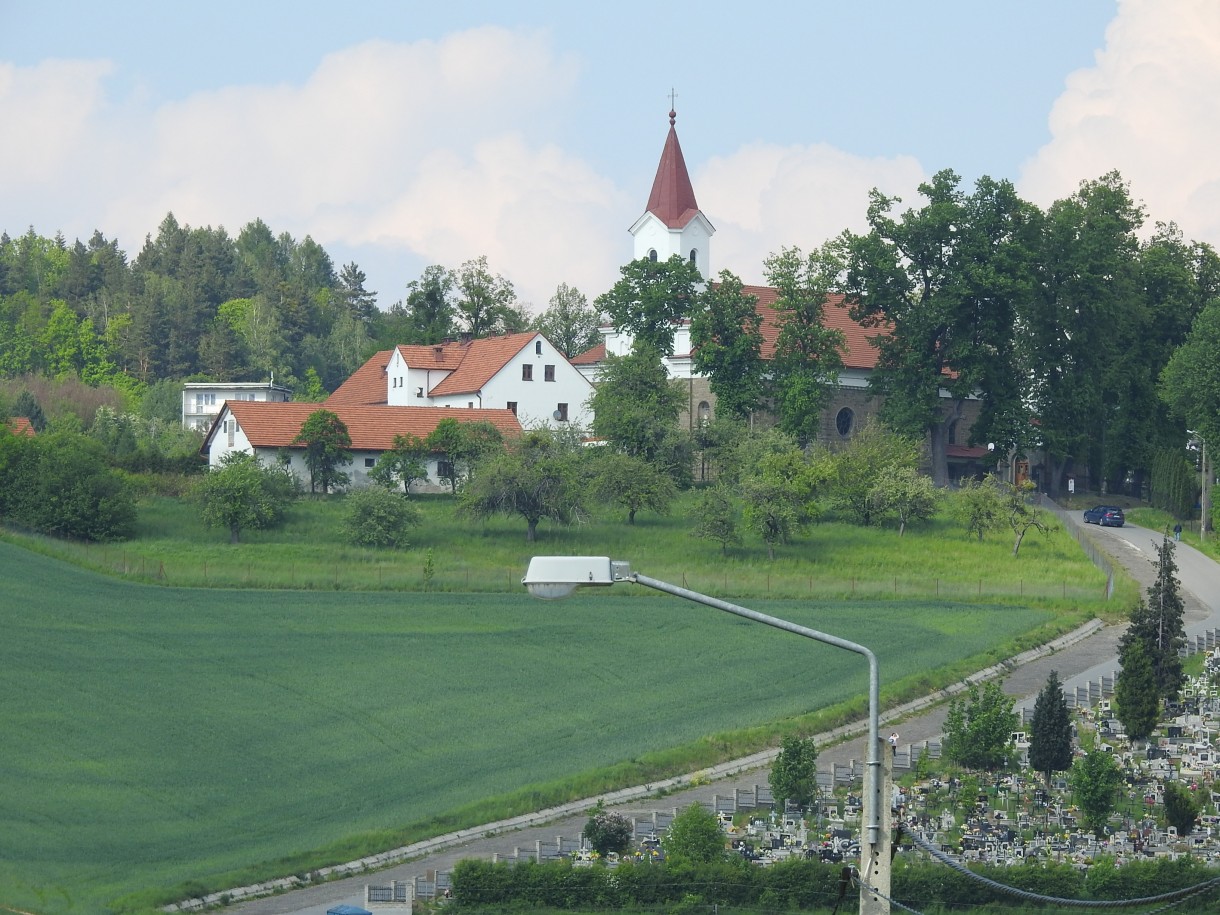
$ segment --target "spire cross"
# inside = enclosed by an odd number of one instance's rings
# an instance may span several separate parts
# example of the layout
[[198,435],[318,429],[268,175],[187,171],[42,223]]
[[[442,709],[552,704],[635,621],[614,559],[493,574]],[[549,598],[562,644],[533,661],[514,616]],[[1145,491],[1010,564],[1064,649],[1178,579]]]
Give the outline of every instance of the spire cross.
[[675,105],[676,93],[671,86],[670,99],[671,105],[669,114],[670,126],[672,127],[675,125],[676,117]]

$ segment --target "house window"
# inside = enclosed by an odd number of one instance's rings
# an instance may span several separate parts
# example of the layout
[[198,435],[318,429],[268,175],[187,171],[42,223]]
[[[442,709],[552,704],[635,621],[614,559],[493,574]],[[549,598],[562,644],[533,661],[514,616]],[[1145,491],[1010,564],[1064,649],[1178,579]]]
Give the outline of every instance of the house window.
[[558,403],[557,408],[554,414],[555,419],[561,422],[566,422],[568,419],[568,403]]
[[543,341],[539,340],[535,342],[535,350],[536,354],[541,355],[542,353],[542,342]]
[[367,457],[363,459],[365,468],[373,468],[376,463],[376,459],[371,457]]
[[424,394],[424,390],[422,386],[421,387],[417,387],[415,395],[418,398],[423,398]]
[[854,424],[854,413],[849,407],[843,407],[837,413],[835,422],[837,431],[840,436],[845,438],[851,435]]
[[514,401],[509,401],[506,405],[507,409],[511,411],[516,416],[518,403]]
[[533,377],[532,372],[532,364],[527,363],[522,365],[522,381],[532,381]]
[[706,401],[701,401],[698,406],[698,420],[701,425],[709,422],[710,418],[710,404]]
[[691,264],[697,264],[697,249],[691,249],[689,256],[689,260]]
[[650,249],[648,253],[648,260],[654,263],[658,261],[658,254],[656,249]]
[[453,463],[448,460],[440,460],[437,464],[437,474],[440,479],[452,479],[454,475]]
[[544,365],[544,381],[549,382],[555,382],[555,365]]
[[468,401],[468,409],[473,409],[474,407],[474,402],[472,401]]
[[950,445],[954,445],[958,444],[957,437],[957,420],[951,422],[947,430],[946,437],[946,443]]

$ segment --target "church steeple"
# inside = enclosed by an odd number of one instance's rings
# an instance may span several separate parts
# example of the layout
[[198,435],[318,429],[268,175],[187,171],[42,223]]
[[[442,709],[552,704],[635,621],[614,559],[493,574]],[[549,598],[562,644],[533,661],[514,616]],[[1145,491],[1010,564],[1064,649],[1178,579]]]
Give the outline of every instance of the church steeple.
[[635,240],[634,259],[666,260],[676,254],[693,262],[706,280],[711,274],[709,250],[711,236],[715,229],[699,209],[676,131],[676,113],[672,106],[669,112],[669,130],[644,214],[629,229]]
[[669,113],[670,126],[646,209],[662,221],[669,229],[681,229],[699,210],[676,131],[676,113],[672,108]]

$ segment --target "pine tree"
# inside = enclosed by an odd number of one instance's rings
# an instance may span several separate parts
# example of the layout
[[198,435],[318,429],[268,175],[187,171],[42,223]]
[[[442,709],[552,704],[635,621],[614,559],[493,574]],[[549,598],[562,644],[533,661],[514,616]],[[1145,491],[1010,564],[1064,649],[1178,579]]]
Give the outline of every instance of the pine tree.
[[1184,617],[1184,602],[1181,595],[1174,556],[1175,544],[1168,536],[1164,536],[1155,561],[1156,577],[1147,590],[1147,597],[1133,613],[1130,625],[1120,642],[1120,658],[1132,642],[1139,641],[1153,669],[1156,696],[1169,700],[1175,699],[1186,681],[1179,652],[1185,644]]
[[1134,639],[1124,645],[1120,653],[1120,672],[1115,685],[1115,702],[1117,706],[1117,714],[1129,739],[1134,740],[1144,740],[1150,736],[1159,719],[1159,699],[1156,686],[1155,672],[1142,640]]
[[1051,671],[1036,701],[1031,725],[1029,763],[1032,769],[1043,774],[1049,789],[1052,772],[1069,770],[1072,764],[1072,727],[1069,712],[1057,671]]

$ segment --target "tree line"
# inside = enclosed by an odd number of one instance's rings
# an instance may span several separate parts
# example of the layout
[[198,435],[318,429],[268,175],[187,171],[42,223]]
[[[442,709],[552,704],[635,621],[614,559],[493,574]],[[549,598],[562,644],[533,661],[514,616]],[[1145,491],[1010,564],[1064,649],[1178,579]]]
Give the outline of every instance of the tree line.
[[842,234],[810,253],[786,247],[764,261],[765,280],[777,291],[775,334],[764,357],[764,330],[753,299],[737,276],[724,270],[708,285],[688,260],[635,261],[623,266],[620,280],[592,301],[564,283],[536,318],[509,282],[478,256],[454,268],[430,265],[393,305],[382,309],[355,262],[337,269],[326,251],[309,236],[300,242],[256,219],[232,237],[222,228],[184,226],[169,214],[132,260],[101,233],[69,245],[62,236],[0,235],[0,377],[72,378],[92,387],[112,386],[132,400],[161,380],[276,380],[295,386],[303,399],[321,399],[378,349],[537,328],[570,357],[596,343],[602,318],[634,336],[637,350],[655,360],[672,352],[676,322],[690,320],[695,370],[708,376],[721,413],[744,419],[766,412],[803,446],[817,438],[823,410],[842,368],[843,337],[824,322],[827,304],[843,302],[855,320],[878,334],[870,390],[881,397],[881,418],[893,431],[930,442],[929,458],[936,484],[947,484],[946,445],[969,400],[977,398],[981,410],[963,440],[994,445],[996,458],[1042,450],[1046,459],[1044,488],[1054,494],[1087,471],[1087,488],[1155,497],[1154,486],[1169,487],[1165,502],[1187,503],[1182,477],[1162,456],[1186,456],[1188,432],[1220,442],[1220,368],[1215,359],[1220,313],[1220,260],[1212,246],[1187,240],[1173,223],[1159,224],[1141,240],[1146,214],[1117,172],[1083,182],[1075,193],[1042,209],[1018,197],[1010,183],[982,177],[969,189],[947,169],[923,184],[912,206],[874,189],[867,204],[867,232]]

